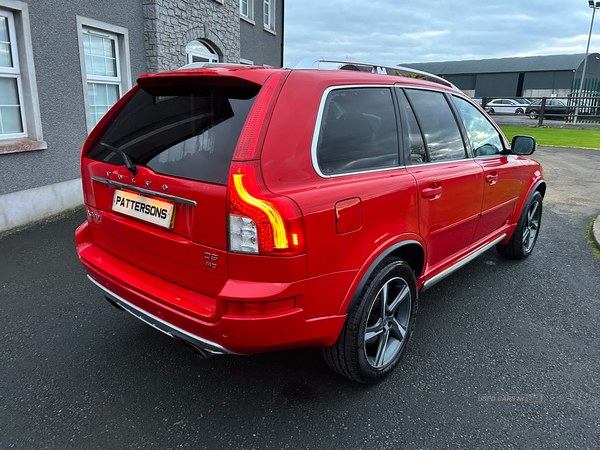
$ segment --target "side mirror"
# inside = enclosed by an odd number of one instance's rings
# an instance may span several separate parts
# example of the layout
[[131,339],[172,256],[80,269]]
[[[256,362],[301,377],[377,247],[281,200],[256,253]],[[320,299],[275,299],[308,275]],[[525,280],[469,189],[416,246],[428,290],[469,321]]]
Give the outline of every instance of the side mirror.
[[511,153],[518,155],[530,155],[536,150],[537,144],[536,139],[531,136],[516,136],[512,139],[511,146]]

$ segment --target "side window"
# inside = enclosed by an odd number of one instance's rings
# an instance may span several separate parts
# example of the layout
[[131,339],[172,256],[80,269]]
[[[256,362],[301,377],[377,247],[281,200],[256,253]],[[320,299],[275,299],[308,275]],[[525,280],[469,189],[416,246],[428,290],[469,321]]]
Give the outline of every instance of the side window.
[[402,89],[398,89],[398,95],[401,106],[400,107],[404,114],[405,115],[408,129],[409,145],[405,150],[405,162],[407,165],[412,164],[419,164],[427,161],[427,158],[424,141],[413,110]]
[[393,167],[398,165],[398,132],[394,106],[390,88],[352,88],[334,90],[329,93],[324,106],[316,148],[316,155],[319,168],[323,174],[328,175]]
[[495,128],[479,110],[467,101],[459,97],[453,96],[454,102],[459,109],[464,119],[468,134],[473,146],[475,156],[482,156],[500,154],[503,150],[502,139]]
[[465,158],[466,154],[464,144],[454,115],[443,93],[431,91],[410,89],[406,92],[418,118],[425,138],[428,153],[431,162],[454,160]]

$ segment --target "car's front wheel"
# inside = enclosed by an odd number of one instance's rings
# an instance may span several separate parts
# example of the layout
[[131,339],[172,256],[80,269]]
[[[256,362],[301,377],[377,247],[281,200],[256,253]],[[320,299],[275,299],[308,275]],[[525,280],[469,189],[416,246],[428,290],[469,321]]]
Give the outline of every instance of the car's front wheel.
[[355,381],[366,384],[378,383],[391,373],[402,357],[412,334],[416,316],[418,301],[417,284],[413,269],[404,261],[395,257],[387,257],[377,267],[369,279],[356,305],[349,313],[344,326],[336,343],[331,347],[323,349],[323,355],[328,365],[337,372]]
[[516,114],[523,114],[524,112],[525,111],[521,108],[517,108],[516,110]]
[[531,110],[533,111],[530,111],[529,115],[530,119],[537,119],[539,116],[538,112],[535,110]]
[[524,259],[530,255],[537,241],[540,228],[542,212],[542,195],[536,191],[523,208],[522,212],[516,227],[508,243],[496,246],[497,250],[502,256],[514,259]]

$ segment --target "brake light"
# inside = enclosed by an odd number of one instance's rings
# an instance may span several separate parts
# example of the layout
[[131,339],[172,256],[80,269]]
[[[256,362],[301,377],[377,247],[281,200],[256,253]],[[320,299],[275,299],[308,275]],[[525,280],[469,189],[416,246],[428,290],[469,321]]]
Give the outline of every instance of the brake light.
[[258,157],[258,146],[265,119],[270,108],[272,100],[277,90],[279,82],[282,76],[282,72],[277,72],[269,77],[261,89],[249,113],[241,133],[234,153],[233,160],[250,160]]
[[229,184],[229,251],[243,253],[283,255],[289,256],[304,252],[302,216],[299,209],[295,203],[289,198],[271,193],[264,187],[258,160],[242,164],[232,163]]

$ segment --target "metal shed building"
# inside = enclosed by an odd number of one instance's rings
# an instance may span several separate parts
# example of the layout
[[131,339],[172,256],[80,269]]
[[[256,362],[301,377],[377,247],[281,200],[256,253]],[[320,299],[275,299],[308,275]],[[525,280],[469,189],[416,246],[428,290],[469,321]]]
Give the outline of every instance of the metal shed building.
[[[565,96],[572,90],[574,80],[581,78],[585,55],[585,54],[539,56],[457,61],[400,64],[401,65],[428,72],[444,77],[472,97],[520,97]],[[588,59],[585,78],[600,78],[600,53],[590,53]]]

